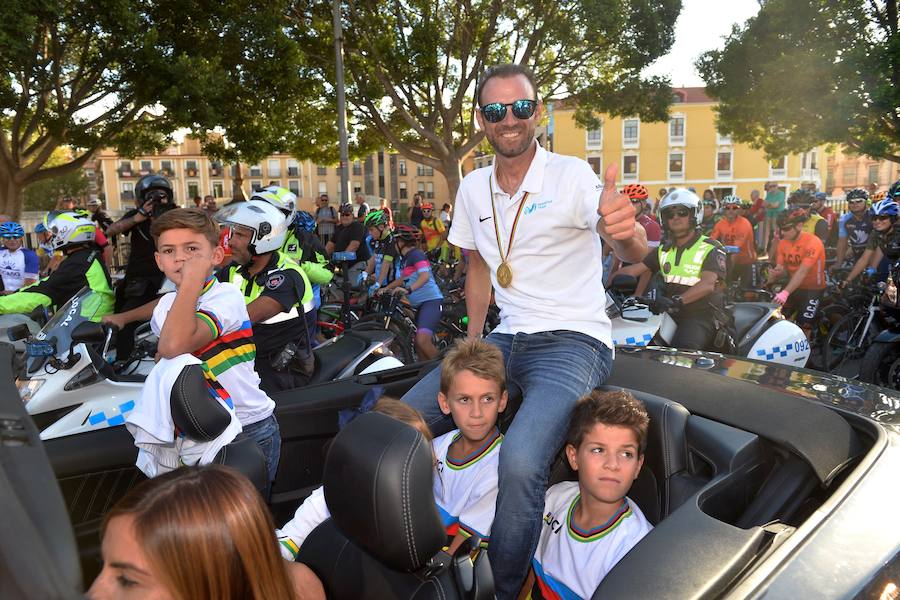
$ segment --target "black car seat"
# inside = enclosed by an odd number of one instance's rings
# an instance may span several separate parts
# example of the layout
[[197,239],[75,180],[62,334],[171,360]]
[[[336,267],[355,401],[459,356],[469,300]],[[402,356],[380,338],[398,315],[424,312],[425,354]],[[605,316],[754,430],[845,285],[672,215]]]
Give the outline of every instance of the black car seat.
[[[188,365],[182,369],[173,386],[170,398],[170,408],[174,424],[190,439],[200,442],[208,442],[219,436],[229,425],[231,417],[225,408],[218,402],[212,400],[200,365]],[[265,459],[259,446],[252,439],[247,438],[227,444],[218,452],[213,462],[233,467],[249,478],[257,489],[264,495],[268,482],[268,476]]]
[[452,559],[441,549],[447,538],[433,496],[433,455],[430,443],[416,429],[389,417],[376,413],[366,413],[354,419],[336,436],[327,455],[323,490],[332,517],[314,529],[301,546],[298,557],[318,575],[330,600],[350,600],[493,598],[493,585],[489,566],[483,553],[469,571],[460,572],[458,562],[470,562],[466,553],[463,561]]

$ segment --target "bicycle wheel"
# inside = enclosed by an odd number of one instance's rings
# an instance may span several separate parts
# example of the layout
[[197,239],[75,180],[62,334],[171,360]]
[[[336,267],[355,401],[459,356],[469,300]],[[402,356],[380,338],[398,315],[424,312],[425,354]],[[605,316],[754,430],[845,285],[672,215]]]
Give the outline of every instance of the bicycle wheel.
[[826,372],[846,375],[842,371],[849,361],[857,361],[861,359],[878,333],[874,320],[867,328],[868,311],[855,311],[841,318],[831,329],[823,346],[824,356],[823,368]]
[[826,367],[826,344],[830,331],[839,321],[850,313],[849,307],[842,303],[832,303],[825,306],[820,307],[818,315],[812,329],[810,343],[811,353],[806,366],[810,368],[825,371],[829,371]]
[[414,347],[413,341],[414,333],[410,331],[404,324],[392,319],[388,327],[385,327],[384,317],[381,315],[370,315],[369,317],[365,317],[353,325],[352,329],[359,331],[371,331],[375,330],[388,331],[395,336],[389,347],[394,356],[406,365],[417,362],[417,358]]

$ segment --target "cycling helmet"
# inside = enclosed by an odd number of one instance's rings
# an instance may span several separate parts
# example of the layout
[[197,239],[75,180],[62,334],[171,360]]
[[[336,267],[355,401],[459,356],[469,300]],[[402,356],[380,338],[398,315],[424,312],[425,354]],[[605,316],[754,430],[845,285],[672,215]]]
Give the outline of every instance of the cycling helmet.
[[418,228],[409,225],[401,224],[394,229],[394,237],[408,243],[415,243],[418,241],[420,233]]
[[429,202],[424,202],[426,203],[422,203],[421,207],[423,211],[427,210],[431,210],[435,209],[433,203]]
[[727,206],[731,205],[742,206],[742,200],[738,196],[734,195],[728,195],[723,198],[722,203],[723,206]]
[[819,191],[814,194],[814,199],[817,201],[821,200],[823,202],[827,200],[827,195],[824,191]]
[[145,195],[152,190],[159,190],[164,191],[170,201],[174,199],[173,189],[169,180],[164,176],[157,174],[148,174],[139,179],[135,185],[134,192],[136,205],[140,207],[146,202]]
[[96,234],[96,227],[90,219],[79,212],[71,211],[52,211],[45,216],[43,226],[52,234],[47,244],[54,250],[77,244],[93,242]]
[[780,228],[801,224],[807,220],[807,217],[804,210],[799,208],[792,209],[789,209],[782,212],[778,215],[777,222],[777,226]]
[[39,234],[41,233],[45,233],[47,230],[43,222],[40,222],[35,226],[34,233]]
[[628,196],[632,200],[646,200],[649,196],[649,192],[645,186],[638,184],[628,184],[622,189],[622,193]]
[[25,233],[24,228],[19,224],[15,222],[7,222],[0,224],[0,238],[9,238],[16,239],[24,237]]
[[788,204],[791,205],[803,207],[809,207],[814,200],[813,194],[807,189],[800,188],[800,189],[795,190],[789,195]]
[[[702,204],[700,198],[693,192],[685,188],[674,188],[665,196],[659,201],[658,210],[661,216],[667,208],[674,206],[684,206],[693,211],[693,222],[695,226],[698,226],[702,220]],[[663,219],[663,227],[666,227],[665,219]]]
[[900,205],[896,202],[890,199],[885,199],[875,203],[872,207],[872,214],[876,216],[887,215],[893,217],[900,215]]
[[388,223],[387,213],[383,210],[377,209],[369,212],[365,217],[364,224],[367,228],[385,225]]
[[875,193],[871,196],[871,202],[877,202],[886,198],[886,191],[880,191]]
[[887,198],[897,201],[900,200],[900,179],[892,184],[887,193]]
[[276,186],[269,186],[252,194],[250,200],[255,200],[267,202],[281,211],[289,223],[293,223],[296,212],[297,196],[288,189]]
[[298,211],[295,216],[294,223],[298,230],[305,231],[310,233],[314,231],[316,227],[316,221],[312,214],[306,211]]
[[216,219],[225,226],[233,226],[246,228],[252,230],[253,234],[248,249],[253,256],[279,250],[283,245],[287,236],[287,223],[282,212],[274,206],[266,201],[257,199],[239,203],[223,208],[216,214]]
[[848,202],[852,200],[859,199],[866,201],[870,200],[869,199],[869,195],[867,191],[860,188],[856,188],[849,191],[846,195],[846,199]]
[[340,204],[339,210],[340,215],[353,215],[354,211],[353,206],[349,203],[345,203]]

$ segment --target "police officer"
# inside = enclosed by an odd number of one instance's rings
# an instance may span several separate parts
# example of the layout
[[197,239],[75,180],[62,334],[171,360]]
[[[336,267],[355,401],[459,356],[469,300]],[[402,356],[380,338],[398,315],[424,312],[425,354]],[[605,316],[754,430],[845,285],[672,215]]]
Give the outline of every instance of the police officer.
[[657,313],[668,312],[679,326],[671,345],[678,348],[702,350],[715,350],[717,327],[727,325],[729,320],[724,310],[724,297],[717,287],[718,282],[724,279],[726,272],[726,255],[721,245],[700,232],[703,208],[696,194],[684,188],[675,188],[660,201],[659,208],[665,240],[656,250],[648,253],[643,262],[623,269],[624,274],[638,276],[644,272],[661,273],[664,284],[664,295],[658,294],[650,308]]
[[[151,221],[155,218],[175,207],[172,186],[168,179],[158,174],[150,174],[141,178],[136,184],[134,189],[136,208],[129,211],[119,220],[109,225],[106,230],[107,236],[112,239],[119,234],[130,233],[130,249],[124,279],[116,288],[116,314],[141,306],[157,297],[160,288],[164,280],[164,276],[158,267],[154,258],[156,249],[154,240],[150,232]],[[135,324],[131,324],[121,329],[117,334],[116,355],[120,360],[128,357],[133,349]]]
[[287,235],[288,222],[279,210],[265,201],[252,200],[222,208],[215,218],[231,230],[229,242],[235,262],[220,271],[218,275],[219,280],[237,285],[244,293],[257,347],[256,369],[262,381],[261,388],[269,394],[306,385],[314,370],[312,334],[306,316],[310,313],[315,316],[311,283],[302,268],[281,250]]

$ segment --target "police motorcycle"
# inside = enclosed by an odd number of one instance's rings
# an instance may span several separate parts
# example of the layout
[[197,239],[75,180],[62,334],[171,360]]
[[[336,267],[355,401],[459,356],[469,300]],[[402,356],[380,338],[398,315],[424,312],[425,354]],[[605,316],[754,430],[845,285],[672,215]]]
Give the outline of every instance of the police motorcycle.
[[[138,399],[148,373],[153,368],[158,339],[149,331],[149,324],[143,325],[136,333],[135,349],[130,356],[111,361],[110,350],[114,328],[99,322],[101,305],[92,289],[85,287],[57,311],[41,330],[32,336],[26,323],[9,329],[10,340],[25,340],[25,363],[16,380],[21,398],[45,440],[122,425]],[[347,332],[314,349],[315,366],[310,385],[403,366],[388,350],[393,338],[388,331]]]
[[[716,345],[727,349],[726,353],[763,361],[799,367],[805,366],[811,352],[810,345],[804,333],[797,325],[783,317],[777,304],[762,302],[738,302],[725,307],[733,319],[733,337],[726,331],[720,330]],[[607,313],[612,323],[613,344],[619,346],[671,346],[678,324],[666,313],[655,315],[649,309],[653,298],[632,296],[638,281],[632,276],[620,275],[615,277],[607,291]]]

